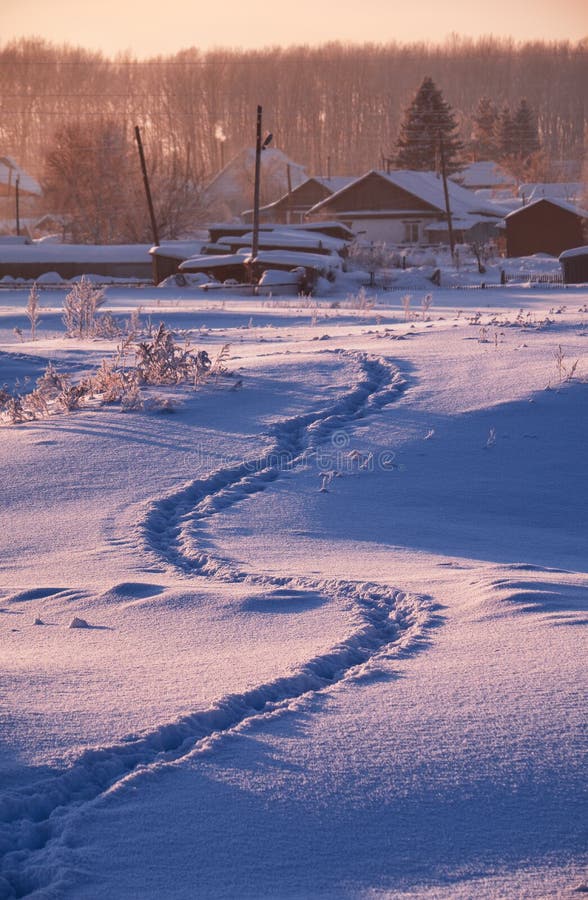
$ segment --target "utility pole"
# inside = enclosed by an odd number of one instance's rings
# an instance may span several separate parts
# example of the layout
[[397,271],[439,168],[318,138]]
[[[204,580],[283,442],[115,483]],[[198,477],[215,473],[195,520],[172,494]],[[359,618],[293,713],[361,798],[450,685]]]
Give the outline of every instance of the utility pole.
[[154,245],[158,247],[160,243],[151,194],[146,166],[144,153],[139,126],[135,126],[135,133],[138,149],[144,184],[149,211]]
[[261,136],[262,132],[262,107],[258,104],[257,109],[256,136],[255,167],[254,186],[253,225],[252,252],[252,259],[255,260],[258,254],[259,246],[259,222],[260,214],[259,210],[260,202],[260,171],[262,140]]
[[256,138],[255,165],[254,196],[253,217],[252,258],[253,262],[257,258],[259,247],[260,189],[260,180],[261,152],[268,146],[272,139],[272,133],[268,134],[262,143],[262,107],[258,104],[257,109]]
[[15,185],[15,202],[16,210],[15,208],[16,216],[16,235],[20,237],[20,193],[19,189],[20,183],[20,175],[17,174]]
[[448,226],[449,238],[451,254],[452,259],[454,258],[455,248],[455,242],[452,222],[452,218],[447,181],[446,166],[443,140],[440,132],[439,135],[439,149],[443,184],[446,210]]
[[288,225],[291,221],[291,197],[292,189],[291,166],[289,162],[286,167],[287,177],[287,184],[288,196],[286,216]]

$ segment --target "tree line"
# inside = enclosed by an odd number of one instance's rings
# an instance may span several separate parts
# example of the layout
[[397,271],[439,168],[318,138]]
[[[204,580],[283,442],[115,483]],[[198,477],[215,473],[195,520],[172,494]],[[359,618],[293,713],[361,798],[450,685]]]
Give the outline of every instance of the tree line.
[[431,78],[426,76],[404,113],[400,126],[395,155],[386,160],[386,166],[423,171],[444,169],[449,175],[463,168],[464,161],[488,160],[503,163],[517,181],[548,179],[553,168],[542,150],[536,116],[525,98],[521,98],[514,114],[506,103],[499,112],[496,102],[486,96],[481,97],[472,118],[472,131],[470,140],[466,143],[460,139],[458,122],[453,111]]
[[[426,75],[435,83],[451,113],[462,158],[481,158],[494,149],[487,139],[521,134],[521,121],[513,125],[523,98],[531,114],[545,169],[577,178],[579,173],[558,168],[559,161],[571,161],[579,167],[585,151],[587,110],[588,44],[563,42],[518,44],[510,40],[487,38],[474,40],[454,38],[442,45],[414,44],[362,45],[332,44],[246,51],[188,49],[172,55],[138,60],[127,54],[112,58],[80,48],[54,45],[39,39],[23,39],[0,46],[0,155],[10,155],[40,180],[47,180],[68,154],[87,156],[97,177],[95,207],[116,200],[128,210],[143,203],[132,175],[137,168],[132,126],[140,124],[151,171],[167,186],[170,230],[181,228],[181,223],[172,221],[180,204],[191,202],[200,187],[242,148],[254,144],[256,104],[263,104],[265,126],[274,133],[276,145],[312,174],[359,174],[397,158],[405,113]],[[106,189],[114,167],[120,175],[108,198]],[[484,113],[493,120],[492,129],[483,131]],[[132,199],[125,195],[132,186]]]

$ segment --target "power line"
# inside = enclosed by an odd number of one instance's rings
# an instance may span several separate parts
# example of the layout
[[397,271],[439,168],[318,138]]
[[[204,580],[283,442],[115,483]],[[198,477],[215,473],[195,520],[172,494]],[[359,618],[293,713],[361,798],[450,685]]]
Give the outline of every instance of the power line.
[[164,92],[156,93],[106,93],[101,91],[94,93],[81,93],[77,92],[59,93],[45,93],[45,92],[34,94],[29,93],[17,94],[12,94],[2,93],[2,99],[59,99],[78,98],[83,99],[100,97],[105,99],[118,98],[131,99],[140,98],[144,99],[165,98],[169,99],[170,95]]

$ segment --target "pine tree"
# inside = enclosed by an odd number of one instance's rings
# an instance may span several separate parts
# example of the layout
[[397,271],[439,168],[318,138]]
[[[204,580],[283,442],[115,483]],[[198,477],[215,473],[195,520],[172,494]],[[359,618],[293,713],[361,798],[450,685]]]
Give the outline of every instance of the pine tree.
[[438,166],[440,137],[443,141],[447,172],[451,173],[459,169],[460,163],[458,158],[463,149],[463,145],[455,133],[458,126],[450,106],[444,100],[441,92],[430,77],[425,77],[413,100],[404,112],[404,118],[401,124],[394,160],[398,167],[422,171],[435,170]]
[[540,150],[540,144],[538,131],[534,115],[527,103],[526,99],[522,98],[512,120],[513,136],[513,151],[516,156],[522,159],[527,159]]
[[485,96],[480,98],[473,119],[473,128],[471,144],[472,155],[475,160],[494,160],[498,155],[497,135],[496,135],[499,116],[497,107],[493,100]]

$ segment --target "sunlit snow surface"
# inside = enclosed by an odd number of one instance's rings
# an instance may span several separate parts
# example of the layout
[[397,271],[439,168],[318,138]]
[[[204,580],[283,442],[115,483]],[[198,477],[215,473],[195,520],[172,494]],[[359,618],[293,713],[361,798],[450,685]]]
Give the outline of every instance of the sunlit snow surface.
[[[587,575],[588,289],[525,287],[479,291],[437,290],[429,307],[415,289],[408,308],[400,292],[376,292],[356,299],[358,282],[316,299],[239,297],[235,292],[109,286],[105,307],[123,320],[139,307],[143,328],[164,322],[212,356],[228,342],[232,375],[198,388],[152,388],[149,393],[173,400],[173,414],[100,407],[0,429],[3,527],[0,590],[2,709],[0,760],[0,898],[134,898],[575,897],[587,886],[585,774]],[[76,378],[113,352],[117,341],[64,339],[61,317],[63,289],[43,290],[38,339],[32,343],[24,310],[29,292],[17,287],[0,291],[0,383],[29,391],[49,361]],[[76,616],[90,627],[68,628]]]

